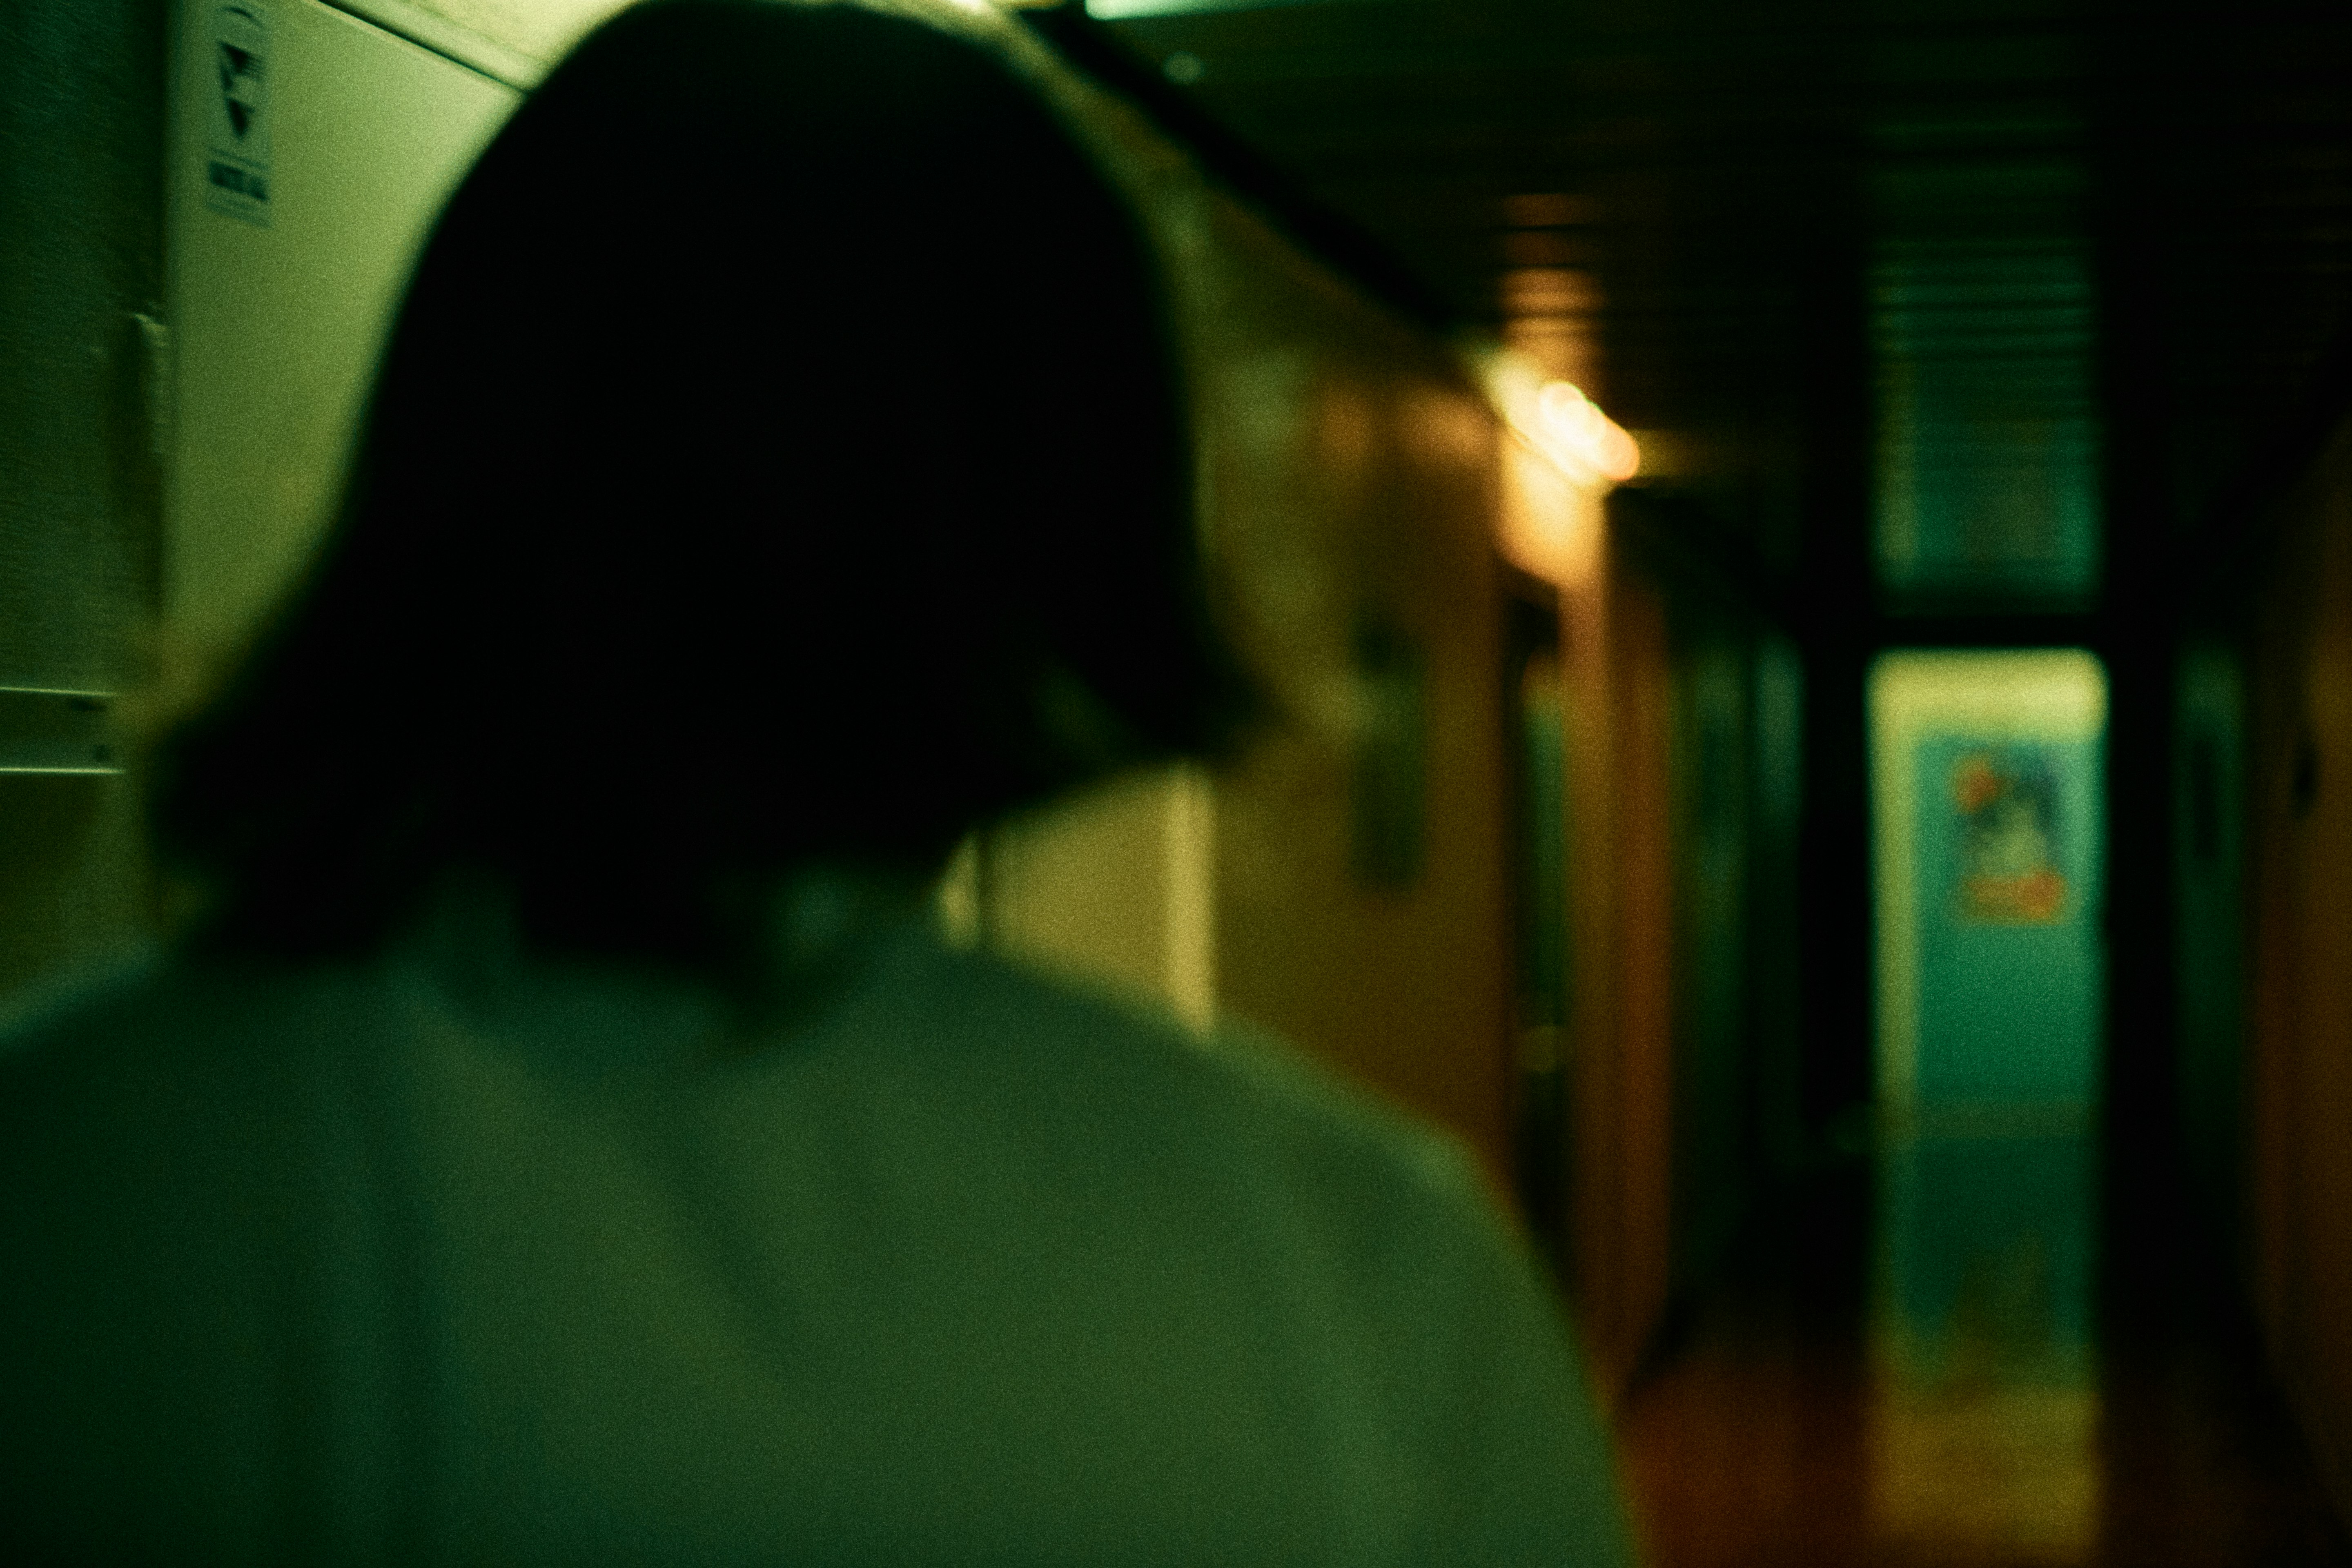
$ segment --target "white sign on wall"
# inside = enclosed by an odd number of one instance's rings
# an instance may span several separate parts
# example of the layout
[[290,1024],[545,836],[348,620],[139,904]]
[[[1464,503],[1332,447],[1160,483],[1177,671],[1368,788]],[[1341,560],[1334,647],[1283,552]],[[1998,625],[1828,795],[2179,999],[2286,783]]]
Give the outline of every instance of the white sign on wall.
[[206,86],[208,126],[204,173],[208,207],[264,227],[269,224],[270,202],[269,32],[267,17],[257,0],[222,6],[215,12]]

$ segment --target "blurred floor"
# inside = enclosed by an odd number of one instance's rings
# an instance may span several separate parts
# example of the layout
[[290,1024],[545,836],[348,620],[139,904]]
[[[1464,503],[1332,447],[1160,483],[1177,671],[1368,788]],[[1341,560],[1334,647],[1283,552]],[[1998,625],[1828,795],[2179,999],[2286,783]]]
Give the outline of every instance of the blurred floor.
[[1824,1176],[1751,1226],[1718,1289],[1696,1305],[1627,1404],[1623,1418],[1630,1477],[1654,1568],[1843,1568],[1848,1564],[1970,1568],[2163,1568],[2232,1564],[2352,1564],[2305,1453],[2231,1315],[2161,1284],[2128,1287],[2149,1327],[2126,1336],[2098,1332],[2093,1283],[2094,1159],[2082,1138],[2045,1131],[1907,1139],[1888,1143],[1874,1163]]

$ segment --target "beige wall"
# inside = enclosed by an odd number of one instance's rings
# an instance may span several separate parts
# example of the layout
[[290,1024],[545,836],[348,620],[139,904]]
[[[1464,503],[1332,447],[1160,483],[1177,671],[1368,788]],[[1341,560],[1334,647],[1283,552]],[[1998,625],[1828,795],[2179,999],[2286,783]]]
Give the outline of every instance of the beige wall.
[[[1218,791],[1218,917],[1222,1001],[1462,1135],[1507,1183],[1510,1067],[1500,582],[1494,554],[1496,428],[1490,412],[1433,347],[1318,279],[1267,260],[1232,279],[1222,314],[1205,500],[1246,645],[1274,691],[1278,719]],[[1364,864],[1365,814],[1388,812],[1370,774],[1400,766],[1421,776],[1419,863],[1403,874]],[[1376,733],[1396,721],[1359,643],[1368,636],[1390,640],[1419,667],[1417,738]],[[1257,238],[1237,216],[1224,229],[1237,253]]]
[[1198,769],[1179,766],[1124,775],[1078,798],[995,827],[969,843],[950,871],[945,895],[950,925],[962,934],[1067,979],[1132,1001],[1167,1008],[1190,1026],[1205,1028],[1217,1012],[1213,882],[1216,864],[1212,784]]

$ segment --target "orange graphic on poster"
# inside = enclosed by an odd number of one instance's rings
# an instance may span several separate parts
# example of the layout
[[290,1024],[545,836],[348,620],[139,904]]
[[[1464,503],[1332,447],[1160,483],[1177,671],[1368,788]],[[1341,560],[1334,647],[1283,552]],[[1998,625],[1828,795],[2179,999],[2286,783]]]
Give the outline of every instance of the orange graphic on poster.
[[2057,834],[2055,781],[2046,757],[2034,748],[1969,752],[1957,760],[1951,774],[1951,796],[1961,824],[1958,913],[1971,923],[2013,925],[2054,924],[2065,911],[2069,884],[2055,864]]

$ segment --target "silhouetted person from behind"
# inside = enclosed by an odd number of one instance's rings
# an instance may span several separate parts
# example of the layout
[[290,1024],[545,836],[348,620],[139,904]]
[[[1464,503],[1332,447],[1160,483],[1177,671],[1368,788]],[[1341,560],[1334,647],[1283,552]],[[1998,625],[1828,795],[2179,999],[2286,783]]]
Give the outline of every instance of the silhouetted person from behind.
[[1606,1449],[1555,1314],[1458,1153],[1258,1044],[1192,1038],[941,942],[923,891],[971,827],[1137,763],[1222,753],[1249,704],[1209,616],[1192,531],[1189,440],[1155,267],[1136,218],[1032,92],[989,49],[908,20],[845,8],[672,0],[607,23],[528,97],[431,233],[381,365],[341,513],[310,578],[225,691],[161,759],[157,841],[204,901],[170,950],[65,992],[0,1048],[0,1551],[12,1562],[640,1563],[1619,1563],[1625,1553]]

